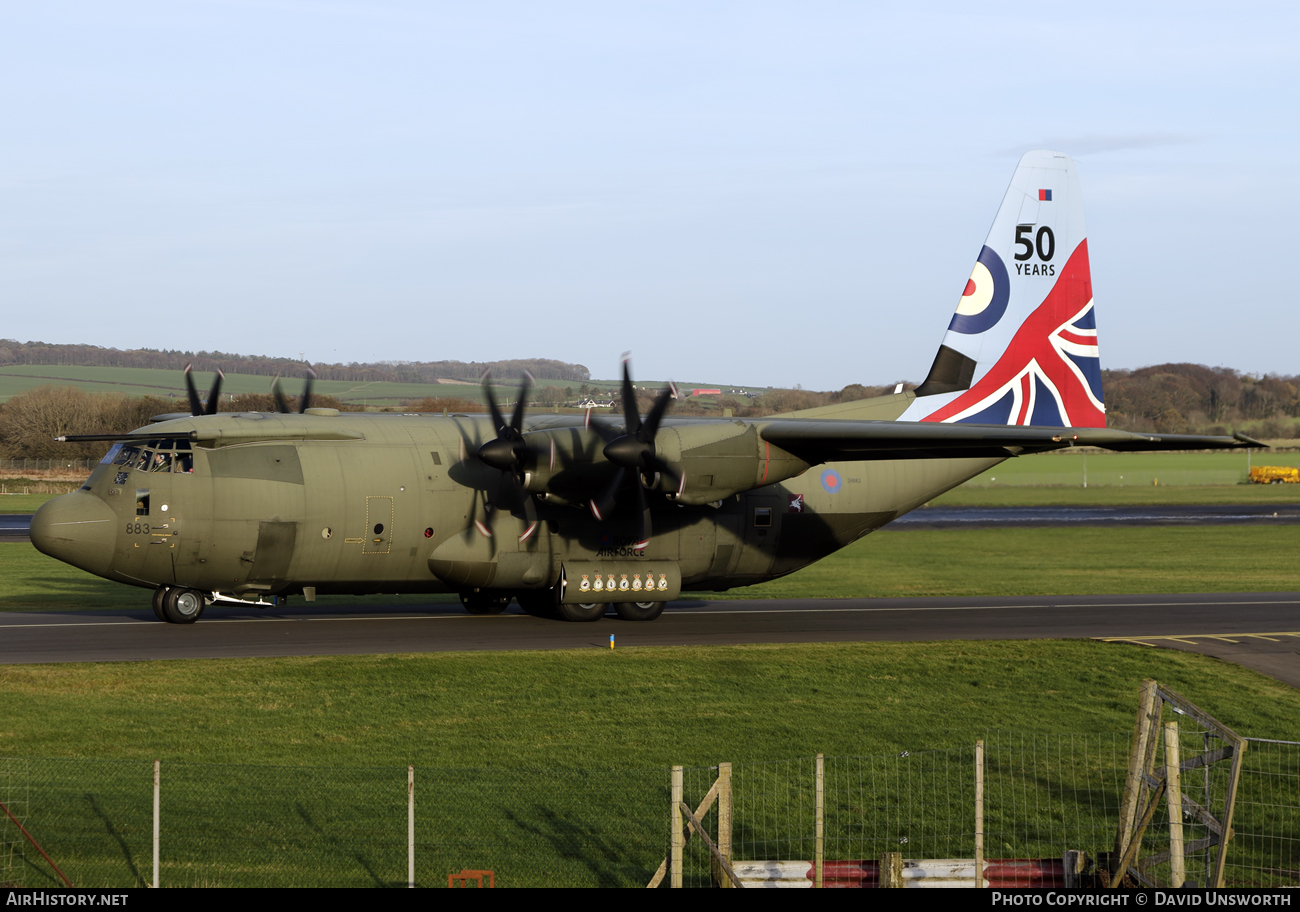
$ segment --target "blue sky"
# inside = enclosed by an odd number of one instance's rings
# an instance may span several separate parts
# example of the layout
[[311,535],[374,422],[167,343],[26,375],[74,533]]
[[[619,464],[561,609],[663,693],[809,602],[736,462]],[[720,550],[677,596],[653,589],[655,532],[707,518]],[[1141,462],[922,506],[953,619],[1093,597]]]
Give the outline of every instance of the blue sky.
[[1077,158],[1084,194],[1104,368],[1190,360],[1253,372],[1299,373],[1291,255],[1296,245],[1299,14],[1293,4],[1038,4],[990,4],[744,3],[52,2],[6,5],[0,23],[0,337],[130,347],[210,349],[344,361],[550,357],[586,364],[598,378],[614,376],[620,352],[631,348],[639,376],[817,388],[923,379],[1021,152],[1056,147]]

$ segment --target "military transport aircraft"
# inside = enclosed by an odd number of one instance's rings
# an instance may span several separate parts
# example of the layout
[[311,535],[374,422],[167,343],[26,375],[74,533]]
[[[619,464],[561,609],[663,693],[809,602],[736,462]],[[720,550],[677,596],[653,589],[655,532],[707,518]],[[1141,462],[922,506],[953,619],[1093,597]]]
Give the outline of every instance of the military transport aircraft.
[[455,592],[472,614],[500,613],[514,598],[530,614],[593,622],[611,607],[625,620],[652,620],[683,591],[728,589],[787,575],[853,542],[1009,457],[1086,445],[1128,451],[1261,446],[1248,438],[1130,433],[1106,429],[1086,236],[1074,162],[1062,153],[1034,150],[1021,159],[924,383],[916,390],[760,419],[668,417],[672,388],[662,391],[643,417],[624,362],[621,420],[580,414],[526,415],[527,381],[508,420],[491,397],[489,415],[349,414],[310,406],[310,378],[297,414],[278,393],[276,413],[216,413],[219,375],[205,405],[187,371],[191,414],[162,416],[138,431],[90,438],[117,442],[79,491],[48,501],[33,517],[30,539],[42,552],[108,579],[153,590],[154,611],[164,622],[193,623],[209,605],[272,604],[296,595]]

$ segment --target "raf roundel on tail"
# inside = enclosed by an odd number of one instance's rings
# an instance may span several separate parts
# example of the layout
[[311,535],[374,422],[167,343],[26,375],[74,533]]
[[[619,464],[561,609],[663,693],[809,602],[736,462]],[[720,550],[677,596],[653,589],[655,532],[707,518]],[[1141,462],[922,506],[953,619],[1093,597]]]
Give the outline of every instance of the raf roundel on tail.
[[1073,161],[1064,153],[1034,150],[1021,159],[950,324],[931,371],[903,420],[1013,425],[1105,427],[1105,417],[1086,237],[1078,181]]

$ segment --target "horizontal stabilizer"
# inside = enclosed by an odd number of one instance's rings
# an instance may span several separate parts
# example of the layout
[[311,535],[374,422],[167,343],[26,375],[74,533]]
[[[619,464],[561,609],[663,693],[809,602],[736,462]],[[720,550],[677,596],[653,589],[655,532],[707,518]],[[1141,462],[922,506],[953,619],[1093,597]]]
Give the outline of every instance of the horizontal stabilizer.
[[1144,451],[1253,448],[1265,445],[1244,436],[1142,434],[1104,428],[1075,427],[1071,428],[1004,425],[946,424],[923,422],[881,422],[778,420],[761,426],[761,438],[810,464],[835,461],[923,458],[996,457],[1054,450],[1077,446],[1088,446],[1121,451]]

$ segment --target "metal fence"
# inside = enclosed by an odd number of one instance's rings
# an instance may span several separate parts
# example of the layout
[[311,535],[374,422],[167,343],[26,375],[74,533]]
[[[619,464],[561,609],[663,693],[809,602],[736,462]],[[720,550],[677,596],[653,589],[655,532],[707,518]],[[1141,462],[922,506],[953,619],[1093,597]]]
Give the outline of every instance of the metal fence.
[[0,473],[9,472],[51,471],[74,472],[82,472],[89,474],[98,463],[100,459],[84,458],[59,458],[55,459],[33,458],[0,458]]
[[[1124,787],[1130,736],[1120,734],[1059,736],[996,734],[985,740],[983,768],[983,857],[988,858],[1060,858],[1065,849],[1086,850],[1091,857],[1113,848],[1119,804]],[[825,859],[839,861],[874,861],[891,852],[909,859],[970,859],[976,857],[976,746],[865,757],[825,757],[823,761],[823,850]],[[810,867],[816,851],[815,793],[816,762],[811,758],[764,763],[735,763],[732,768],[732,856],[739,861],[804,861]],[[686,848],[683,886],[708,886],[714,877],[707,847],[693,839]],[[693,806],[706,792],[716,773],[711,767],[684,770],[685,802]]]
[[[165,761],[161,766],[158,882],[166,886],[407,886],[409,858],[414,857],[416,886],[440,886],[461,869],[491,869],[499,886],[645,886],[669,852],[670,778],[668,770],[456,770],[415,767],[414,841],[408,840],[408,767],[268,767]],[[988,859],[1059,858],[1066,849],[1084,850],[1094,862],[1113,850],[1130,746],[1129,734],[1053,736],[995,732],[984,739],[983,856]],[[827,860],[865,860],[900,851],[906,858],[972,858],[976,848],[975,746],[861,757],[826,757],[823,766],[823,852]],[[153,763],[145,761],[0,759],[0,796],[77,887],[144,886],[153,882]],[[1227,885],[1300,885],[1300,744],[1253,741],[1245,755],[1227,867]],[[732,765],[732,857],[741,860],[812,860],[816,849],[814,757]],[[57,886],[57,876],[7,820],[0,821],[0,882],[22,886]],[[684,848],[684,886],[710,886],[717,880],[704,842],[693,838]],[[684,772],[684,802],[696,808],[717,775],[717,767],[696,767]],[[1213,781],[1185,780],[1184,789],[1192,797],[1222,788]],[[1158,852],[1166,825],[1157,817],[1144,853]],[[1189,855],[1187,877],[1202,883],[1206,864]],[[1190,730],[1184,737],[1188,756],[1205,738]]]

